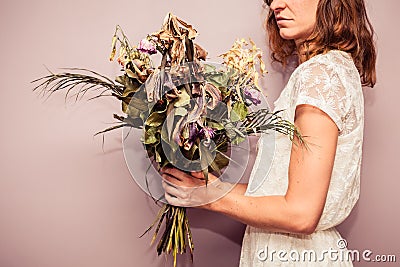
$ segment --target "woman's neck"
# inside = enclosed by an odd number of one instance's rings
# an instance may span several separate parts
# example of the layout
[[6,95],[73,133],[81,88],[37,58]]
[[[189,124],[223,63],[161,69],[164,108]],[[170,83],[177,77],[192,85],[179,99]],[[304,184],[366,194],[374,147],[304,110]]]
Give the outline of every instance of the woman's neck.
[[308,42],[304,42],[304,41],[301,42],[297,41],[297,42],[295,41],[297,49],[298,59],[299,62],[298,63],[300,64],[308,60],[310,55],[309,52],[309,46],[310,46]]

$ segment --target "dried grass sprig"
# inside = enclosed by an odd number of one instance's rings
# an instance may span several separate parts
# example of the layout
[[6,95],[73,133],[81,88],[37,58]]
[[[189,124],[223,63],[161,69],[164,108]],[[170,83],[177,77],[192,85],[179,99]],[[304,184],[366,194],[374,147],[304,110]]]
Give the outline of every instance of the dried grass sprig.
[[50,97],[54,93],[58,91],[65,91],[65,99],[67,99],[70,92],[74,89],[78,90],[74,95],[76,101],[80,99],[89,91],[94,91],[98,92],[99,90],[103,89],[100,93],[89,99],[94,99],[106,95],[105,93],[110,92],[109,96],[115,95],[122,96],[124,87],[116,83],[107,77],[91,70],[78,68],[66,68],[66,70],[70,70],[71,72],[54,73],[49,70],[50,74],[41,78],[32,81],[31,83],[39,83],[33,90],[35,91],[40,90],[41,95]]

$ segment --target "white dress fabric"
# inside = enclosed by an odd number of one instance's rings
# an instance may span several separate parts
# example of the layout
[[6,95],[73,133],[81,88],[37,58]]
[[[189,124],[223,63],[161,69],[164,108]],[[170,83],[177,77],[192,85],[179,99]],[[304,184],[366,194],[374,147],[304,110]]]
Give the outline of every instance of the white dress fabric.
[[[281,116],[285,119],[293,122],[297,105],[308,104],[316,107],[328,114],[336,124],[339,130],[337,149],[328,193],[323,212],[316,230],[313,234],[308,235],[277,233],[249,226],[247,227],[243,241],[240,262],[240,267],[259,266],[353,266],[346,249],[344,241],[334,227],[342,222],[348,216],[358,199],[359,192],[364,120],[364,102],[359,74],[349,54],[337,50],[333,50],[327,53],[315,56],[298,66],[291,76],[287,84],[275,104],[275,110],[283,110]],[[246,195],[252,196],[285,195],[288,184],[288,169],[292,143],[287,136],[277,133],[274,139],[275,152],[271,164],[265,164],[265,150],[271,149],[271,143],[265,134],[261,136],[258,145],[258,152],[255,164],[250,179]]]

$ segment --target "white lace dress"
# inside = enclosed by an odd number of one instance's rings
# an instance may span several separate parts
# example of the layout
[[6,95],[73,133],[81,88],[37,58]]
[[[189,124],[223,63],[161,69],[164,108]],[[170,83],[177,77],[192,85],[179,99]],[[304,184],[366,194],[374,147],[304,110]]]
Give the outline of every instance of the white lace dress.
[[[362,89],[359,74],[349,54],[336,50],[324,54],[318,55],[298,66],[289,79],[288,83],[275,103],[275,110],[285,110],[280,114],[286,119],[293,123],[296,105],[307,104],[317,107],[329,115],[336,124],[339,130],[339,134],[336,155],[330,184],[325,206],[315,233],[308,235],[277,233],[248,226],[243,241],[240,263],[241,267],[254,266],[352,266],[351,257],[346,251],[344,241],[334,227],[342,222],[348,216],[359,197],[360,168],[362,152],[364,113],[364,107]],[[288,169],[291,150],[291,142],[288,137],[281,134],[276,134],[273,142],[267,134],[261,137],[258,144],[258,154],[251,176],[246,194],[252,196],[285,195],[288,184]],[[271,149],[276,152],[268,159]],[[310,187],[310,195],[314,192]]]

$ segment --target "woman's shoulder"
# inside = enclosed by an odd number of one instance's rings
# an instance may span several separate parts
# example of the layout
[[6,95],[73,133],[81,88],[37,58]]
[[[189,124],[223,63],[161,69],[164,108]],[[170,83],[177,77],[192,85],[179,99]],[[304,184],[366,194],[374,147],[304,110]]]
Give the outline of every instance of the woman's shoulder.
[[300,81],[308,80],[312,79],[317,81],[327,77],[336,77],[343,82],[347,83],[351,81],[356,82],[359,78],[359,74],[357,69],[350,54],[339,50],[331,50],[323,54],[319,54],[300,64],[292,74],[294,81]]
[[338,50],[331,50],[323,54],[319,54],[313,57],[299,65],[298,69],[316,68],[320,68],[328,70],[334,70],[341,71],[339,70],[352,71],[357,71],[352,58],[350,54],[346,52]]

